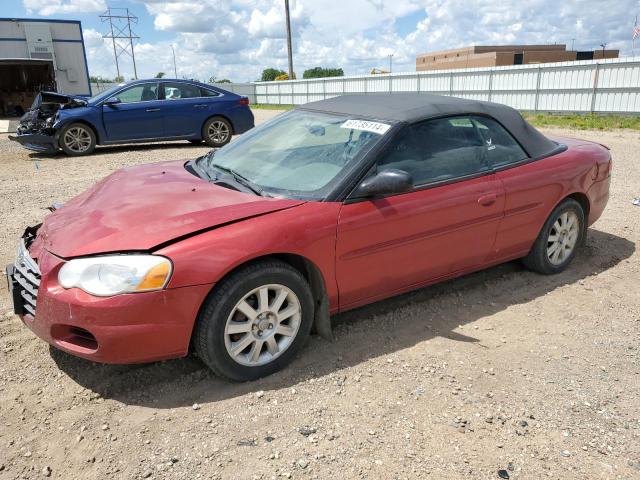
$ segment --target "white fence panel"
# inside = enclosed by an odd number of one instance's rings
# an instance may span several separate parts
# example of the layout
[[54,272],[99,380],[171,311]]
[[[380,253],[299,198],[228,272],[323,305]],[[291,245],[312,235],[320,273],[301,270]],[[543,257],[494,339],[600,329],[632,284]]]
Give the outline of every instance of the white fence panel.
[[422,73],[418,74],[419,82],[419,91],[437,93],[449,93],[451,89],[451,74],[431,74],[427,75]]
[[415,75],[406,75],[408,76],[391,77],[391,88],[393,92],[414,92],[418,91],[418,77]]
[[258,82],[253,85],[255,95],[243,94],[255,99],[257,103],[286,104],[299,104],[351,93],[371,94],[376,93],[411,92],[431,93],[504,103],[520,110],[562,112],[593,112],[640,113],[640,57],[615,59],[541,64],[454,70],[327,78],[320,80],[299,80],[279,82]]

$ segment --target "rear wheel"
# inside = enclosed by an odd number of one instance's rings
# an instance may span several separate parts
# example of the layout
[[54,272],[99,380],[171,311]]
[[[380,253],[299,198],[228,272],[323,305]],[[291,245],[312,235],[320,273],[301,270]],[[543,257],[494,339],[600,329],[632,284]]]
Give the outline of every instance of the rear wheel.
[[529,254],[523,260],[524,264],[530,269],[539,273],[546,274],[558,273],[566,269],[573,259],[579,246],[583,243],[585,231],[585,214],[581,205],[573,199],[567,199],[555,208],[545,223]]
[[264,261],[242,268],[231,275],[215,288],[206,301],[200,314],[194,336],[195,349],[199,357],[216,373],[234,380],[242,381],[253,380],[270,374],[284,367],[302,346],[308,337],[313,319],[313,302],[308,283],[299,272],[284,262],[276,261]]
[[88,155],[94,151],[96,144],[96,137],[92,129],[88,126],[82,123],[73,123],[65,127],[64,127],[60,134],[59,141],[60,146],[67,155],[76,156]]
[[221,117],[213,117],[206,121],[203,127],[202,136],[204,141],[210,146],[216,148],[224,146],[231,140],[232,134],[232,126],[227,120]]

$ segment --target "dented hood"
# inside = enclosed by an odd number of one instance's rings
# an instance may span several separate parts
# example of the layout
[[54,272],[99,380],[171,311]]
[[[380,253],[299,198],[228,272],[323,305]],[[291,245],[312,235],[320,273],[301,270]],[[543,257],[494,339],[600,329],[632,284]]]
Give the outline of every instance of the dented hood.
[[115,172],[46,217],[31,249],[36,258],[39,250],[43,248],[58,256],[66,258],[100,253],[150,250],[157,246],[188,235],[245,219],[296,206],[304,202],[297,200],[267,198],[233,190],[212,184],[193,175],[184,169],[184,160],[125,168]]
[[62,94],[55,92],[48,92],[40,92],[35,98],[31,108],[33,110],[40,108],[44,104],[58,104],[68,106],[83,106],[87,104],[87,102],[85,98],[77,96],[73,96]]

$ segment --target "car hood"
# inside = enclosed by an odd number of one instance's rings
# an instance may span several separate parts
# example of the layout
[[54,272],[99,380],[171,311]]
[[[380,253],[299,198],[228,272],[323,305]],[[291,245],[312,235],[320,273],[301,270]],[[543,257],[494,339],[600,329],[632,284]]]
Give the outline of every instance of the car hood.
[[39,109],[43,104],[58,104],[66,108],[70,108],[87,105],[87,99],[80,96],[74,96],[62,94],[55,92],[40,92],[36,97],[31,107],[31,110]]
[[245,219],[296,206],[305,202],[297,200],[267,198],[233,190],[212,184],[193,175],[184,168],[184,161],[176,161],[120,169],[102,180],[46,217],[31,248],[33,256],[38,257],[38,250],[43,248],[58,256],[65,258],[101,253],[129,251],[145,251],[179,238]]

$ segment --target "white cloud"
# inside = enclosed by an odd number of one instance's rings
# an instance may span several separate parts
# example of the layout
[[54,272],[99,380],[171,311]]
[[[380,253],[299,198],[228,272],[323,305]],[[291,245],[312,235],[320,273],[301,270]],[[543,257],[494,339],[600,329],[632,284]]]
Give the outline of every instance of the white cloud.
[[[640,9],[637,0],[620,0],[606,4],[593,0],[566,0],[561,3],[550,0],[531,0],[523,4],[521,0],[478,0],[471,4],[466,0],[291,0],[295,71],[300,75],[304,70],[315,66],[342,67],[347,74],[366,73],[373,67],[388,67],[388,53],[393,53],[394,70],[414,70],[415,54],[429,51],[478,44],[521,43],[570,43],[573,37],[577,49],[594,49],[606,40],[608,47],[630,52],[632,23],[631,12]],[[255,80],[264,68],[273,66],[285,70],[287,64],[283,0],[139,0],[145,7],[156,29],[173,36],[180,76],[194,77],[206,80],[213,75],[238,81]],[[159,71],[173,72],[170,42],[136,45],[136,57],[141,75],[150,76]],[[110,45],[85,30],[86,39],[96,44],[89,49],[102,57],[90,57],[91,72],[115,76]],[[23,0],[33,8],[65,8],[69,4],[99,4],[102,0]],[[403,33],[397,31],[396,21],[411,14],[422,19],[412,27],[403,18]],[[123,57],[124,69],[132,70]]]
[[29,15],[35,13],[44,16],[48,16],[58,14],[70,14],[100,12],[105,11],[107,7],[105,0],[23,0],[23,5]]

